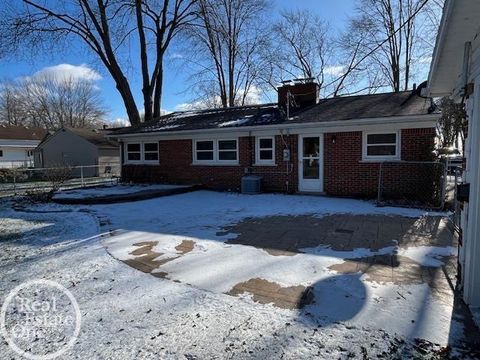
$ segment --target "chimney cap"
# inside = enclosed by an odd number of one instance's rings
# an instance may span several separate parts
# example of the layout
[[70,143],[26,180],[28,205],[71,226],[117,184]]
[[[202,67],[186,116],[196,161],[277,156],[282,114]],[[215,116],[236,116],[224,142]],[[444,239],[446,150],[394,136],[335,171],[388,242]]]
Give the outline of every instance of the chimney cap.
[[309,78],[298,78],[293,80],[294,82],[295,83],[300,84],[304,84],[311,83],[315,82],[315,78],[311,77]]

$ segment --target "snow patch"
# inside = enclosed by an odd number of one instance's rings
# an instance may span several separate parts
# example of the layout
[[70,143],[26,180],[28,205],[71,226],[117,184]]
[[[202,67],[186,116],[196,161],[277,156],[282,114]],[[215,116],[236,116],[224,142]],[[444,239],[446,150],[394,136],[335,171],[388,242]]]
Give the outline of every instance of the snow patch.
[[254,115],[248,115],[241,118],[235,120],[224,122],[219,124],[218,127],[230,127],[239,126],[249,122]]

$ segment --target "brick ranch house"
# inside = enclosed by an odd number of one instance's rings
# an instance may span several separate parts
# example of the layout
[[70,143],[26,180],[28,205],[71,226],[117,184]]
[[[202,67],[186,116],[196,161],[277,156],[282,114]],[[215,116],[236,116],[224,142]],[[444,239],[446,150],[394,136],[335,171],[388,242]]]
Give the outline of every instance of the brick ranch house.
[[402,179],[402,186],[407,186],[414,192],[422,188],[417,186],[417,181],[425,181],[423,174],[418,171],[420,165],[412,162],[432,161],[436,132],[436,125],[439,115],[435,110],[430,99],[422,97],[419,90],[404,92],[329,98],[318,101],[318,87],[315,83],[303,81],[284,85],[278,89],[278,104],[256,105],[224,109],[178,112],[163,116],[157,120],[117,131],[109,135],[121,143],[122,179],[128,182],[157,182],[177,184],[201,184],[210,189],[239,191],[242,177],[247,173],[262,176],[262,190],[274,192],[313,192],[339,196],[362,197],[373,197],[377,195],[380,163],[387,161],[404,164],[396,167],[392,178]]

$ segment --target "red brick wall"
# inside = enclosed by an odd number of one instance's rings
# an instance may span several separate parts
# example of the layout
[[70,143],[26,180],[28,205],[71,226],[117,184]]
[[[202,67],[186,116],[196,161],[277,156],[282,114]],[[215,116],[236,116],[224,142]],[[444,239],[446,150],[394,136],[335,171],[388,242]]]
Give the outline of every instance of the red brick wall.
[[[374,197],[377,191],[378,181],[379,163],[362,163],[362,131],[354,132],[328,133],[324,135],[324,189],[327,194],[343,196],[366,197]],[[334,145],[332,141],[333,137],[337,137]]]
[[285,146],[280,135],[275,138],[275,146],[276,166],[255,166],[255,137],[239,137],[239,166],[214,166],[192,165],[193,159],[192,140],[163,140],[159,142],[160,162],[159,166],[133,165],[124,165],[122,175],[125,181],[144,182],[160,182],[176,184],[202,184],[211,189],[239,191],[241,184],[241,177],[245,175],[245,171],[249,169],[252,174],[263,176],[263,187],[265,191],[287,192],[293,192],[297,190],[297,135],[284,136],[285,142],[291,153],[291,159],[289,167],[283,160],[283,150]]
[[[298,188],[298,135],[284,136],[285,145],[280,135],[275,137],[276,150],[276,166],[254,166],[255,160],[255,137],[239,137],[239,166],[206,166],[192,165],[192,140],[163,140],[159,142],[160,158],[160,166],[128,165],[123,166],[123,177],[125,181],[146,182],[162,182],[176,184],[202,184],[211,189],[240,191],[241,178],[245,173],[246,168],[250,170],[252,174],[263,176],[263,187],[265,191],[286,192],[296,192]],[[379,163],[362,162],[362,132],[341,132],[324,134],[324,191],[331,195],[357,197],[376,197],[378,186]],[[414,129],[402,130],[401,137],[402,142],[401,147],[402,160],[409,161],[420,161],[431,160],[434,143],[435,129]],[[291,162],[287,165],[283,160],[283,151],[285,147],[289,148],[291,153]],[[404,167],[406,177],[412,172],[412,167]],[[336,136],[336,143],[332,143],[332,136]]]
[[[332,195],[376,198],[378,189],[379,163],[362,162],[362,153],[363,141],[362,132],[350,132],[330,133],[324,134],[324,186],[325,192]],[[406,161],[430,161],[434,158],[432,152],[434,148],[435,128],[424,128],[420,129],[402,129],[401,134],[401,160]],[[397,166],[396,172],[399,179],[418,178],[415,173],[421,170],[422,164],[415,167],[409,166]],[[332,142],[332,136],[336,137],[335,145]]]
[[435,144],[434,141],[436,134],[435,128],[422,128],[420,129],[403,129],[401,133],[402,143],[401,152],[403,161],[434,161],[434,156],[433,152]]

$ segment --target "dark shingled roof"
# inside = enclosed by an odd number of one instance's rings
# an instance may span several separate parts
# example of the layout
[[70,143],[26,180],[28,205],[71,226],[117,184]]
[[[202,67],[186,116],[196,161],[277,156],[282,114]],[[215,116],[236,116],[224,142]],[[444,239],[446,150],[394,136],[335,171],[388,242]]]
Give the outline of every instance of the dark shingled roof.
[[109,140],[106,136],[110,132],[106,130],[97,130],[78,128],[66,128],[70,131],[74,133],[88,141],[93,144],[99,147],[118,147],[118,143],[112,140]]
[[401,116],[422,115],[430,114],[435,110],[432,106],[431,100],[420,96],[416,92],[406,91],[407,92],[351,96],[330,98],[320,100],[318,104],[309,107],[292,114],[291,119],[287,119],[285,113],[276,104],[256,105],[223,109],[200,110],[196,111],[176,112],[163,116],[156,120],[140,124],[140,125],[114,131],[109,135],[133,134],[138,133],[161,132],[227,128],[239,128],[247,126],[256,126],[280,124],[321,122],[373,118],[377,118]]
[[47,133],[45,129],[37,127],[10,126],[0,125],[0,139],[7,140],[42,140]]

